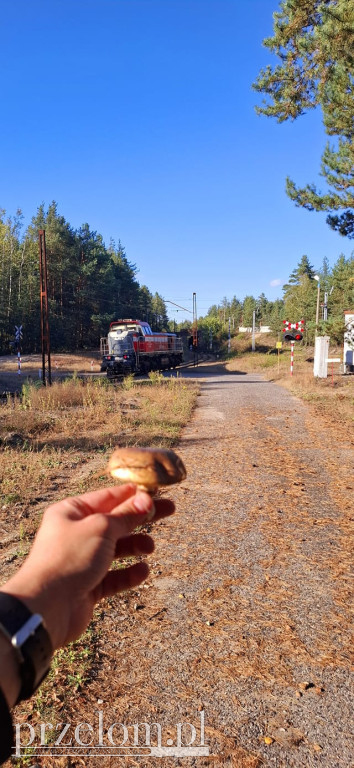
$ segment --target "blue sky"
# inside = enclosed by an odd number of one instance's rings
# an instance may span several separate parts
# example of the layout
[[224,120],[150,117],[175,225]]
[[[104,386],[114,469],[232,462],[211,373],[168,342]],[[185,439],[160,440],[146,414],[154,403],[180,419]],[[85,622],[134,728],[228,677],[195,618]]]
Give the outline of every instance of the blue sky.
[[[205,314],[209,306],[227,297],[265,294],[270,300],[282,295],[281,287],[304,253],[318,269],[325,255],[333,265],[340,253],[351,254],[350,242],[329,229],[322,214],[308,212],[294,206],[285,193],[285,178],[288,174],[298,183],[314,182],[322,186],[318,174],[325,138],[319,113],[313,112],[294,123],[280,125],[255,113],[254,106],[261,99],[251,88],[260,68],[270,62],[261,40],[272,32],[272,14],[279,0],[42,0],[6,0],[2,5],[0,62],[2,77],[0,113],[0,206],[12,215],[20,206],[27,225],[39,204],[57,200],[59,211],[75,228],[85,222],[102,234],[107,245],[111,237],[123,243],[129,260],[138,266],[138,280],[170,301],[192,310],[192,294],[196,291],[198,315]],[[178,321],[189,316],[168,304],[170,316]]]

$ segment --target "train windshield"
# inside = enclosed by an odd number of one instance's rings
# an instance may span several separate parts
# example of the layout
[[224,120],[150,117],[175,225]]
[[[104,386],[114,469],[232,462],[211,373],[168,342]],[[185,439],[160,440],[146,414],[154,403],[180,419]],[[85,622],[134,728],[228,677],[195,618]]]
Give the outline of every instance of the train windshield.
[[126,323],[124,324],[115,324],[111,326],[110,331],[115,333],[118,334],[126,333],[128,331],[136,331],[137,327],[135,323]]
[[124,338],[118,338],[113,341],[111,348],[111,353],[118,355],[130,354],[134,350],[132,338],[129,335]]

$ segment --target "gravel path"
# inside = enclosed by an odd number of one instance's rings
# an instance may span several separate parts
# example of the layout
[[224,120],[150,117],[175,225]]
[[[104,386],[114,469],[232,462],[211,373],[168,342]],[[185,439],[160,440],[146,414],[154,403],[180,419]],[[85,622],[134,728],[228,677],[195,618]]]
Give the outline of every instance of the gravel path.
[[[350,488],[344,496],[344,506],[338,507],[338,468],[345,484],[350,478],[349,446],[333,444],[313,421],[306,406],[280,388],[256,375],[220,374],[216,367],[209,369],[195,415],[181,442],[181,452],[189,471],[186,487],[173,494],[183,515],[184,535],[188,541],[176,557],[181,531],[174,520],[169,540],[177,548],[167,547],[162,561],[164,569],[169,568],[165,554],[177,572],[173,602],[179,618],[171,652],[189,668],[189,684],[194,691],[194,700],[203,704],[207,724],[211,727],[212,752],[226,764],[233,756],[236,765],[321,766],[351,766],[349,662],[351,643],[348,627],[347,582],[351,553],[345,545]],[[168,687],[168,694],[174,702],[175,678]],[[158,668],[171,662],[170,650]],[[171,585],[166,584],[166,600],[171,601]],[[327,463],[337,459],[330,475]],[[184,592],[185,598],[179,601],[178,592]],[[275,740],[266,745],[264,737]],[[206,375],[201,367],[198,376]]]
[[[183,375],[202,379],[201,395],[193,417],[184,433],[178,450],[187,465],[188,479],[171,494],[177,503],[177,515],[156,525],[156,551],[152,558],[151,575],[145,587],[122,598],[111,599],[102,613],[104,630],[99,651],[100,667],[86,699],[89,710],[102,709],[106,723],[161,723],[164,743],[176,744],[176,723],[193,723],[200,737],[200,724],[205,717],[205,740],[210,756],[100,758],[97,765],[167,766],[213,764],[241,768],[309,766],[324,768],[350,767],[353,741],[350,736],[352,705],[350,698],[349,570],[350,556],[348,533],[351,456],[349,441],[339,444],[335,435],[314,419],[307,406],[276,385],[254,375],[227,373],[219,365],[184,370]],[[182,732],[187,743],[191,729],[185,726]]]

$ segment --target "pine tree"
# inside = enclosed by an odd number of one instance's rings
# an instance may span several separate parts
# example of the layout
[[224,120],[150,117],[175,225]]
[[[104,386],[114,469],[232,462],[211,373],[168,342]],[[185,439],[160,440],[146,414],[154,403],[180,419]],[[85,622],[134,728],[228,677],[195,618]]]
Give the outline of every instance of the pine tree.
[[0,210],[0,346],[3,351],[8,352],[10,343],[14,335],[14,326],[23,324],[23,292],[25,249],[22,237],[22,227],[23,215],[19,208],[14,216],[9,216],[5,219],[6,214],[5,210]]
[[[289,283],[292,284],[299,285],[302,276],[306,276],[311,279],[313,279],[315,274],[314,268],[310,263],[307,255],[303,255],[298,265],[295,269],[291,274],[289,278]],[[286,290],[288,286],[285,284],[284,289]]]
[[256,311],[257,305],[256,299],[252,296],[245,296],[243,303],[243,326],[248,327],[252,327],[253,323],[253,311]]
[[354,305],[354,257],[345,258],[342,253],[333,267],[330,279],[330,284],[333,290],[330,297],[329,308],[330,314],[343,318],[344,311],[353,309]]
[[235,296],[233,296],[230,306],[230,314],[232,321],[233,329],[239,326],[242,313],[242,304],[240,300]]
[[281,299],[277,299],[273,302],[269,302],[269,316],[268,323],[273,332],[281,333],[283,326],[282,320],[286,319],[284,315],[284,301]]
[[315,318],[316,312],[317,282],[313,280],[315,272],[306,255],[304,255],[296,268],[291,274],[289,278],[289,283],[283,286],[284,296],[284,318],[290,322],[298,322],[303,319],[307,325],[310,324],[310,328]]
[[263,291],[258,298],[257,301],[256,317],[259,324],[265,325],[267,322],[268,307],[269,303]]
[[137,269],[136,265],[129,262],[124,248],[119,240],[117,246],[111,241],[109,250],[114,267],[114,278],[111,287],[111,294],[114,298],[114,302],[113,319],[133,317],[135,315],[139,315],[141,304],[140,287],[136,277]]
[[153,322],[153,297],[147,286],[144,285],[140,287],[139,308],[139,318],[147,322],[151,325]]
[[166,305],[162,297],[156,292],[153,297],[152,302],[152,310],[154,321],[153,326],[154,324],[153,330],[162,331],[166,330],[168,325],[168,321]]
[[[264,40],[264,45],[281,60],[274,68],[268,66],[260,72],[254,88],[268,97],[256,111],[260,114],[277,118],[278,122],[297,118],[312,108],[321,107],[324,125],[327,134],[335,139],[336,144],[327,143],[322,158],[321,173],[328,185],[327,192],[318,191],[313,183],[299,189],[291,179],[287,178],[287,193],[296,204],[308,210],[328,211],[327,224],[341,234],[350,237],[354,237],[354,172],[354,148],[353,144],[354,124],[353,54],[354,48],[354,0],[283,0],[280,4],[280,10],[274,14],[274,36]],[[344,211],[339,215],[332,212]]]
[[26,277],[28,312],[32,315],[31,334],[31,345],[40,348],[39,248],[38,232],[41,228],[45,230],[48,282],[47,280],[49,316],[51,343],[52,349],[73,348],[74,330],[73,322],[76,312],[76,305],[74,293],[76,256],[77,248],[74,230],[66,220],[58,212],[57,203],[53,200],[46,211],[43,204],[39,206],[36,214],[32,219],[25,236],[27,273]]
[[329,261],[327,257],[324,257],[323,260],[321,269],[319,271],[320,280],[324,290],[328,291],[330,287],[330,270]]

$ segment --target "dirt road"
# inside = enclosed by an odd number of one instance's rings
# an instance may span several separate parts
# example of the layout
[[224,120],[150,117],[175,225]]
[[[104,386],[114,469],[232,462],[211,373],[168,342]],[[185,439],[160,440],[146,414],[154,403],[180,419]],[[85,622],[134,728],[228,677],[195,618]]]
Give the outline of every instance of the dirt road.
[[350,499],[350,446],[333,442],[335,436],[323,432],[320,424],[314,423],[307,407],[279,387],[255,375],[227,374],[216,365],[183,373],[205,378],[193,420],[185,431],[179,448],[188,469],[188,480],[173,494],[179,510],[175,518],[159,524],[158,546],[148,586],[128,599],[136,608],[134,616],[120,608],[107,615],[107,640],[103,643],[104,668],[118,683],[118,694],[109,692],[104,679],[97,680],[108,721],[110,711],[120,723],[159,722],[173,740],[174,724],[187,721],[197,727],[203,710],[205,719],[205,741],[211,753],[209,757],[148,759],[145,764],[204,765],[212,761],[227,766],[349,766],[351,751],[348,598],[349,544],[347,536]]
[[[102,613],[102,632],[95,680],[80,695],[80,711],[87,710],[87,722],[93,722],[99,710],[106,728],[113,723],[159,723],[162,728],[162,744],[176,747],[176,723],[194,724],[199,743],[204,719],[204,755],[152,757],[91,757],[89,765],[198,766],[213,764],[241,768],[310,766],[325,768],[349,767],[351,750],[350,723],[353,706],[350,698],[349,519],[353,490],[352,472],[353,456],[349,436],[339,435],[314,418],[309,408],[280,387],[257,376],[225,372],[221,366],[213,365],[185,371],[181,375],[201,378],[203,382],[197,409],[178,446],[188,470],[187,480],[171,494],[177,503],[177,515],[156,525],[156,553],[152,556],[151,575],[145,587],[125,597],[110,599]],[[193,729],[185,724],[182,743],[188,743]],[[117,726],[114,732],[117,745],[122,742],[124,731]],[[85,764],[72,758],[71,765]]]

